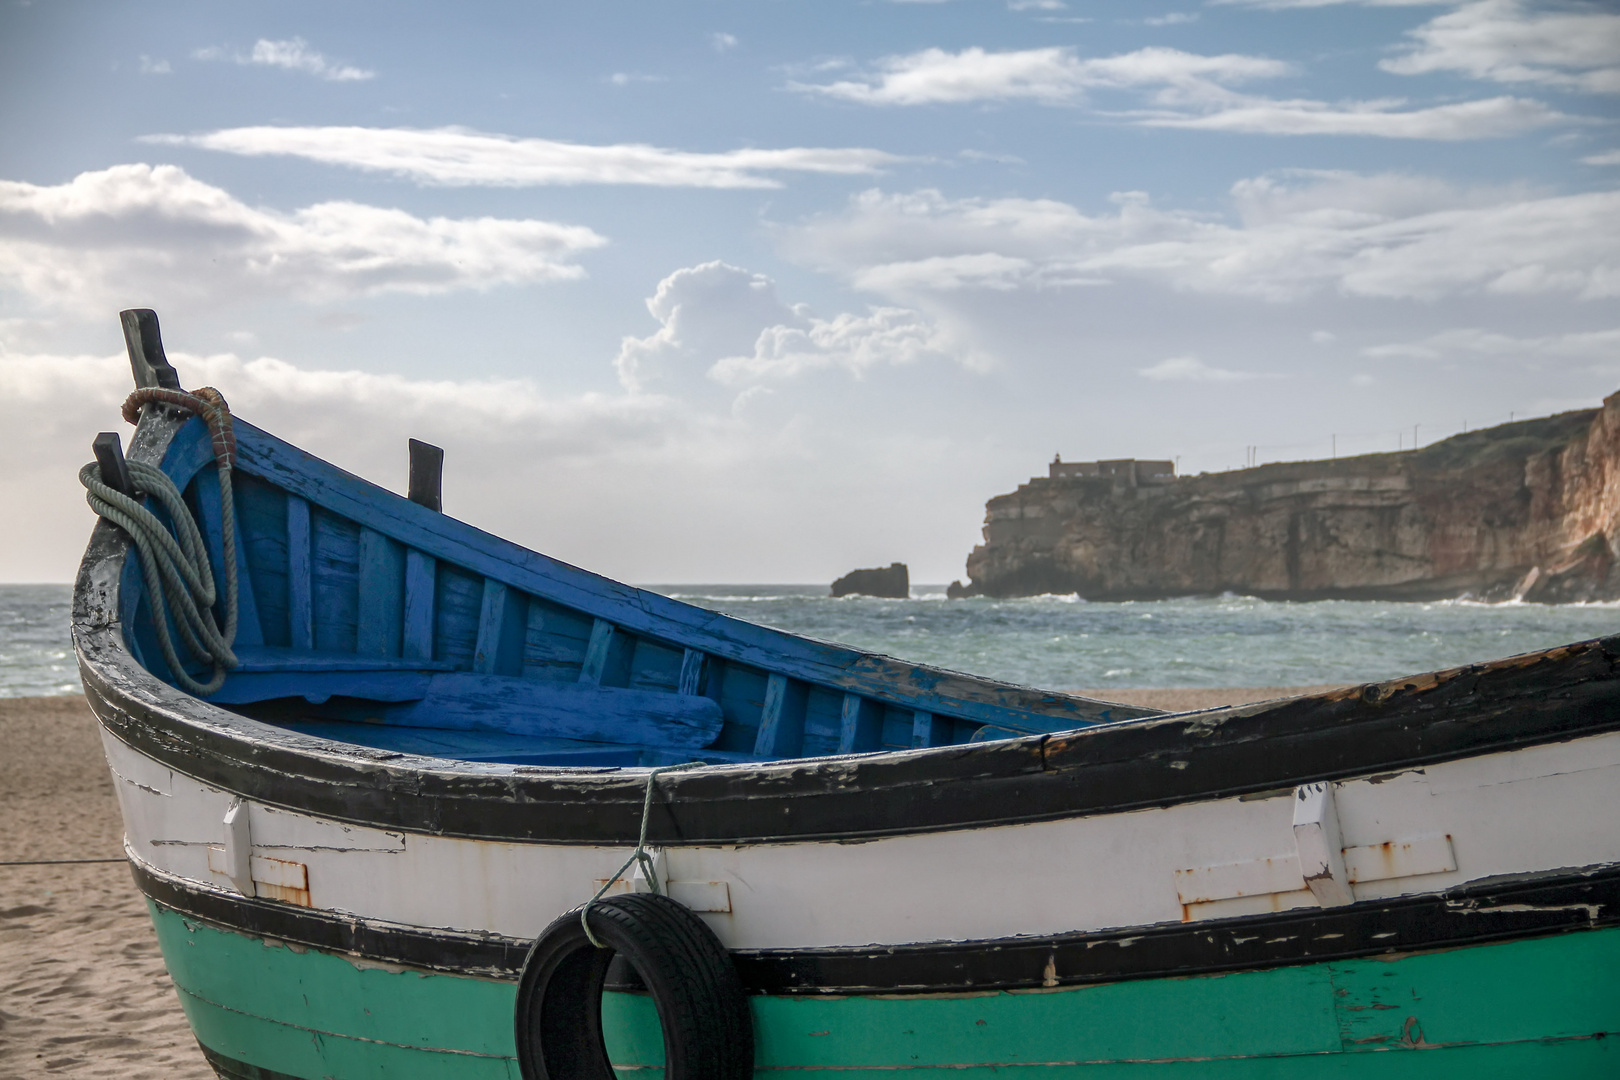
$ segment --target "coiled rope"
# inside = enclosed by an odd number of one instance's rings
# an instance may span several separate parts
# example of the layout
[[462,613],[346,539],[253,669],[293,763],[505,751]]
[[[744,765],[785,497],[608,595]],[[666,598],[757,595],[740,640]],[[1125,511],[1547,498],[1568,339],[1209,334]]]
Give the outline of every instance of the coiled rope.
[[635,850],[625,862],[582,907],[580,911],[581,924],[587,938],[597,949],[608,947],[596,938],[589,925],[587,916],[590,909],[624,874],[634,864],[639,862],[653,894],[661,894],[661,889],[651,855],[646,850],[646,846],[651,804],[657,777],[661,774],[689,769],[706,763],[699,761],[653,768],[648,774],[639,839]]
[[[235,451],[234,433],[228,406],[217,390],[207,387],[191,392],[149,386],[135,390],[123,404],[122,415],[129,423],[137,423],[143,406],[156,403],[184,409],[201,417],[210,429],[219,479],[223,549],[225,626],[218,627],[212,610],[218,599],[206,545],[175,483],[160,469],[142,461],[126,460],[135,498],[104,483],[97,463],[84,465],[79,474],[92,510],[125,530],[135,542],[152,611],[152,623],[166,662],[182,689],[203,697],[221,688],[228,670],[239,665],[232,648],[238,624],[238,581],[231,473]],[[208,682],[198,682],[183,667],[169,632],[171,610],[174,624],[192,657],[214,670]],[[173,534],[139,496],[150,496],[163,506],[173,526]]]

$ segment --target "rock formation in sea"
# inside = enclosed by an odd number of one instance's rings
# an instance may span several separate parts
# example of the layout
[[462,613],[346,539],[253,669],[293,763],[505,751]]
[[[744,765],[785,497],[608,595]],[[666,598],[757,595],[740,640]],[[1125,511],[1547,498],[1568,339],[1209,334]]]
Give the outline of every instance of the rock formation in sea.
[[1279,599],[1431,599],[1461,597],[1555,602],[1620,599],[1620,397],[1607,397],[1601,407],[1471,431],[1414,451],[1262,466],[1222,473],[1177,478],[1130,462],[1054,463],[1050,477],[1038,478],[988,502],[984,539],[966,561],[970,584],[953,594],[1003,596],[1075,592],[1088,599],[1144,599],[1229,592]]
[[909,574],[907,564],[896,562],[885,568],[861,569],[854,570],[834,581],[831,586],[831,596],[836,597],[855,594],[886,598],[907,598],[909,594]]

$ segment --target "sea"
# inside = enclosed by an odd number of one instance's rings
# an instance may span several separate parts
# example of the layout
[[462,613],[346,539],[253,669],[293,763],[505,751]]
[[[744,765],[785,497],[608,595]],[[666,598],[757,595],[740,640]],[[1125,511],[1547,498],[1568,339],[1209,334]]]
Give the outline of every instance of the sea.
[[[1495,658],[1620,632],[1620,604],[1547,605],[1456,600],[1424,603],[1347,601],[1275,602],[1233,595],[1143,602],[1088,602],[1077,596],[946,600],[944,586],[913,586],[910,599],[832,598],[822,585],[653,585],[646,588],[705,608],[778,628],[911,660],[1049,689],[1268,687],[1364,682]],[[65,585],[0,585],[0,698],[80,693],[68,630],[71,589]]]

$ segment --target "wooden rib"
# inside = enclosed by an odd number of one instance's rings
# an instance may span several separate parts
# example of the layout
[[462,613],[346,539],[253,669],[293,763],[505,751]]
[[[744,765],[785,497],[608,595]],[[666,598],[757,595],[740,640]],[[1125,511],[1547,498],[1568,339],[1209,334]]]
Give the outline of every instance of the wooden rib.
[[600,684],[614,640],[615,629],[612,623],[602,619],[594,619],[592,629],[578,681],[585,683]]
[[473,665],[474,671],[485,674],[520,675],[522,666],[522,653],[527,626],[527,605],[522,594],[493,579],[485,578],[478,633],[475,648]]
[[677,689],[678,693],[685,695],[696,695],[701,693],[703,671],[706,655],[702,651],[688,648],[684,650]]
[[880,748],[883,710],[880,704],[857,694],[847,693],[843,697],[839,748],[838,753],[852,753],[872,751]]
[[768,677],[759,730],[756,740],[755,754],[776,758],[797,756],[802,749],[807,698],[807,688],[779,673],[773,673]]

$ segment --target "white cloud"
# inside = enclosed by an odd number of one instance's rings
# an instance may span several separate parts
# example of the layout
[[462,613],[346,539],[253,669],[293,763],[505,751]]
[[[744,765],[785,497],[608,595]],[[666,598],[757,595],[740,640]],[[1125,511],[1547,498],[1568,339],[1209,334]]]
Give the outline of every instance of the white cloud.
[[1368,101],[1334,105],[1318,101],[1245,98],[1208,113],[1142,114],[1137,121],[1145,126],[1282,135],[1330,135],[1439,140],[1448,141],[1509,136],[1555,124],[1577,121],[1535,100],[1501,96],[1492,98],[1403,111],[1401,101]]
[[1207,365],[1195,355],[1190,354],[1166,359],[1149,367],[1137,370],[1139,375],[1150,380],[1164,382],[1224,382],[1247,381],[1262,377],[1257,373],[1232,370]]
[[1107,58],[1080,59],[1066,46],[994,53],[975,46],[954,54],[935,48],[880,60],[874,72],[862,78],[842,80],[829,84],[792,84],[794,89],[868,105],[914,105],[992,101],[1029,100],[1047,104],[1066,104],[1078,101],[1086,89],[1155,86],[1180,90],[1179,96],[1206,97],[1223,93],[1219,86],[1292,73],[1294,66],[1280,61],[1237,54],[1206,56],[1165,48],[1147,48]]
[[[309,370],[272,358],[245,359],[231,354],[198,356],[171,347],[170,356],[187,386],[213,385],[222,389],[236,413],[361,475],[403,486],[406,437],[415,435],[451,448],[446,499],[454,513],[484,523],[523,516],[499,491],[507,483],[545,484],[550,498],[578,496],[580,484],[570,474],[608,471],[673,452],[717,468],[748,453],[748,433],[722,430],[715,420],[678,408],[668,399],[616,394],[550,395],[528,380],[425,380],[347,370]],[[10,573],[40,580],[63,580],[71,575],[74,550],[81,550],[93,520],[74,478],[98,429],[130,430],[118,418],[119,403],[131,388],[128,361],[122,356],[65,355],[16,351],[0,340],[0,488],[8,505],[29,507],[30,528],[4,547]]]
[[1402,55],[1381,61],[1382,69],[1407,76],[1447,71],[1509,84],[1536,84],[1592,93],[1620,93],[1620,14],[1591,7],[1574,7],[1553,11],[1533,11],[1521,0],[1475,0],[1407,32],[1414,41]]
[[1456,353],[1528,359],[1563,358],[1620,362],[1620,329],[1613,329],[1527,337],[1510,335],[1478,328],[1457,328],[1430,335],[1416,342],[1397,342],[1363,348],[1362,354],[1374,359],[1438,359]]
[[1164,15],[1148,17],[1142,20],[1145,26],[1157,27],[1187,24],[1198,21],[1200,15],[1195,12],[1171,12]]
[[167,59],[155,59],[143,54],[139,58],[139,69],[142,74],[172,74],[172,67]]
[[588,228],[536,220],[419,218],[404,211],[341,201],[320,203],[287,213],[246,205],[225,191],[191,177],[178,167],[130,164],[84,173],[59,186],[0,180],[0,280],[42,302],[98,307],[129,292],[224,300],[269,293],[323,299],[390,292],[426,294],[579,278],[584,271],[573,259],[607,241]]
[[831,272],[877,295],[916,304],[923,296],[967,288],[1034,289],[1136,279],[1187,291],[1288,301],[1327,291],[1364,296],[1434,300],[1447,295],[1556,293],[1586,299],[1620,296],[1620,190],[1545,197],[1510,191],[1459,191],[1439,181],[1400,176],[1314,173],[1264,177],[1238,183],[1231,192],[1236,221],[1159,207],[1138,192],[1115,195],[1115,211],[1090,216],[1058,200],[949,199],[934,190],[896,196],[872,190],[854,198],[846,209],[779,231],[785,253],[805,264]]
[[905,106],[1029,100],[1044,105],[1074,105],[1083,101],[1088,91],[1127,91],[1140,95],[1145,106],[1106,114],[1142,126],[1285,135],[1331,135],[1450,140],[1507,136],[1555,124],[1583,122],[1534,100],[1509,96],[1415,108],[1400,100],[1329,102],[1306,99],[1277,99],[1239,92],[1235,87],[1248,82],[1297,74],[1296,66],[1287,62],[1242,54],[1203,55],[1157,46],[1109,57],[1079,58],[1066,46],[1006,52],[970,48],[954,54],[938,49],[881,59],[872,74],[823,84],[790,83],[793,89],[872,106]]
[[1229,5],[1258,8],[1271,10],[1304,9],[1355,4],[1359,6],[1380,7],[1436,6],[1453,4],[1457,0],[1207,0],[1217,6]]
[[1049,12],[1066,10],[1067,6],[1064,0],[1007,0],[1007,6],[1009,10],[1017,12],[1028,11],[1044,11]]
[[655,75],[627,72],[617,72],[609,76],[607,81],[616,86],[621,87],[641,83],[660,83],[668,81],[666,77]]
[[945,332],[918,312],[892,307],[873,308],[866,314],[842,313],[831,319],[818,318],[804,305],[788,305],[780,299],[770,278],[717,261],[675,271],[664,279],[647,303],[649,312],[662,324],[658,332],[643,338],[625,337],[616,362],[622,383],[633,390],[685,382],[698,375],[730,387],[792,378],[813,370],[840,369],[858,378],[874,367],[956,356],[962,352]]
[[[930,558],[934,581],[955,570],[973,535],[983,462],[974,444],[958,448],[925,416],[912,425],[870,422],[876,402],[852,403],[846,379],[834,386],[748,387],[738,394],[708,380],[714,400],[641,393],[557,393],[530,379],[423,378],[301,367],[269,356],[193,355],[183,348],[186,326],[178,317],[166,325],[170,354],[185,386],[219,386],[236,414],[358,475],[400,491],[405,487],[407,436],[446,447],[445,500],[447,512],[528,547],[630,581],[824,580],[878,557]],[[13,349],[0,323],[0,502],[28,508],[29,524],[0,544],[0,576],[5,580],[69,581],[93,520],[74,478],[99,429],[130,430],[118,420],[118,405],[131,386],[125,358]],[[846,525],[850,515],[879,523],[876,536],[852,536]],[[513,498],[513,491],[544,491],[544,498]]]
[[717,32],[710,35],[710,42],[713,49],[717,52],[723,53],[735,48],[739,45],[739,40],[735,35],[724,32]]
[[144,137],[144,142],[195,147],[248,156],[289,156],[406,177],[422,183],[446,186],[527,186],[587,184],[625,184],[721,188],[772,188],[782,186],[770,173],[794,171],[846,175],[872,174],[903,158],[873,149],[747,149],[716,153],[685,152],[637,144],[595,146],[477,132],[459,128],[425,130],[354,127],[257,127],[227,129],[200,135],[160,135]]
[[1620,165],[1620,150],[1615,150],[1585,157],[1581,159],[1584,164],[1601,166],[1608,165]]
[[248,53],[232,54],[223,46],[212,46],[195,50],[192,55],[196,59],[210,61],[233,59],[238,64],[274,67],[308,74],[330,81],[364,81],[375,77],[376,72],[330,61],[322,54],[311,49],[304,39],[296,37],[282,40],[259,39]]

